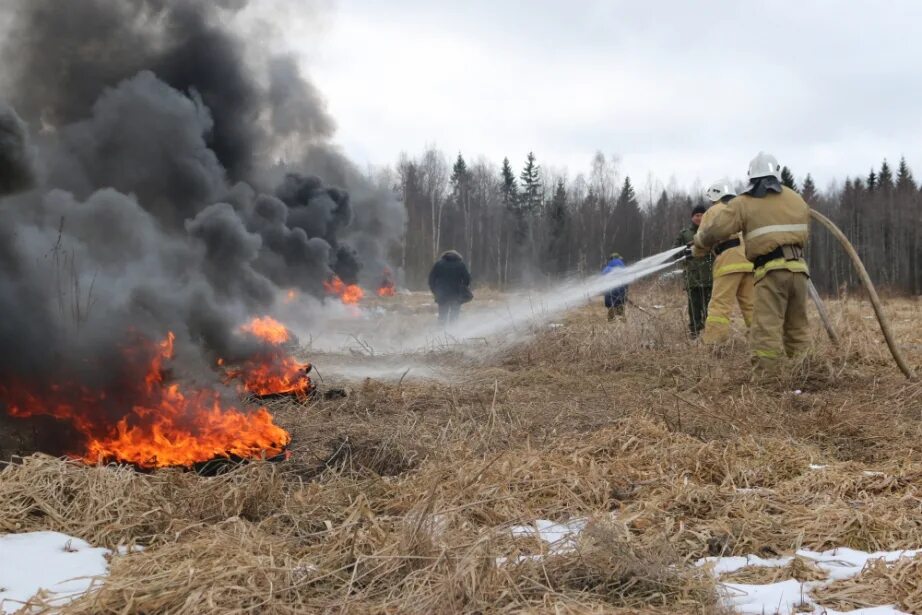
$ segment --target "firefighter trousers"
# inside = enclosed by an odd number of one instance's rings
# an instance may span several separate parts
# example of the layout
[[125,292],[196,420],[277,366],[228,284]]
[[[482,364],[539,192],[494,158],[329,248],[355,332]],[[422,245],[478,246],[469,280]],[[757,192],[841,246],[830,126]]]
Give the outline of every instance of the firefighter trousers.
[[725,340],[729,337],[731,318],[735,305],[738,305],[747,328],[751,325],[753,309],[754,293],[754,277],[752,271],[730,273],[715,277],[710,301],[708,305],[705,328],[702,339],[705,343],[717,343]]
[[806,353],[810,344],[810,338],[807,314],[807,288],[808,276],[801,272],[793,272],[786,269],[778,269],[766,273],[755,285],[755,301],[750,336],[752,354],[755,367],[761,371],[769,373],[776,373],[784,356],[793,357]]

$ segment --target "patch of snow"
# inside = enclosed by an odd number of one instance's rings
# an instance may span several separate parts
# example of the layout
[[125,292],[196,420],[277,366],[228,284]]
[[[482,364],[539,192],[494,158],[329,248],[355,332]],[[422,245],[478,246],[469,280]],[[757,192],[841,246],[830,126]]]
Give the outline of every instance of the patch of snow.
[[548,328],[555,329],[560,328],[564,326],[562,323],[549,323],[548,326]]
[[[894,562],[901,558],[911,558],[922,555],[922,550],[911,550],[868,553],[848,548],[837,548],[829,551],[819,552],[807,550],[797,550],[796,555],[809,560],[828,575],[826,580],[801,583],[793,579],[764,584],[749,584],[725,582],[719,584],[726,604],[740,614],[756,614],[793,615],[797,613],[811,613],[815,615],[844,615],[839,612],[819,606],[811,597],[811,592],[830,583],[851,578],[859,574],[870,561],[881,559],[889,563]],[[698,566],[708,566],[713,574],[718,577],[738,571],[748,566],[772,568],[786,566],[793,560],[793,556],[769,559],[752,556],[709,557],[698,561]],[[847,615],[908,615],[889,604],[849,611]],[[804,611],[808,607],[813,610]]]
[[888,563],[892,563],[902,558],[914,558],[922,554],[922,550],[911,550],[885,551],[869,553],[844,547],[840,547],[829,551],[817,552],[806,550],[798,550],[797,554],[813,561],[829,575],[829,580],[833,581],[849,579],[859,574],[869,561],[881,559]]
[[801,583],[794,579],[781,582],[761,585],[749,584],[723,583],[721,587],[725,593],[724,599],[726,604],[739,613],[744,614],[763,615],[767,613],[776,613],[780,615],[786,615],[797,612],[794,609],[808,600],[804,595],[805,591]]
[[535,536],[549,544],[549,553],[556,554],[571,552],[575,547],[578,536],[587,525],[587,519],[579,518],[563,523],[558,523],[546,520],[537,520],[533,524],[516,526],[512,527],[510,531],[514,537],[522,537]]
[[19,611],[23,604],[42,590],[49,592],[55,605],[60,606],[89,590],[95,581],[107,574],[109,549],[94,548],[84,541],[56,532],[45,532],[0,535],[0,613],[13,613]]
[[755,555],[743,556],[709,557],[698,560],[697,565],[702,566],[708,565],[712,566],[712,573],[718,576],[735,572],[748,566],[771,568],[788,566],[794,558],[790,556],[779,558],[766,559]]
[[885,473],[877,471],[865,471],[864,470],[863,475],[871,477],[878,476],[885,476]]
[[[573,551],[576,547],[578,537],[588,523],[588,518],[578,518],[562,523],[539,519],[528,525],[513,526],[510,530],[513,537],[536,537],[548,544],[548,553],[554,555],[565,554]],[[520,555],[512,562],[519,563],[526,561],[536,561],[542,559],[544,555]],[[505,557],[500,557],[496,559],[499,566],[508,563],[509,559]]]
[[657,304],[652,306],[655,309],[660,310],[665,309],[666,306],[665,305],[661,305]]
[[820,470],[824,469],[828,466],[824,464],[810,464],[809,467],[812,470]]

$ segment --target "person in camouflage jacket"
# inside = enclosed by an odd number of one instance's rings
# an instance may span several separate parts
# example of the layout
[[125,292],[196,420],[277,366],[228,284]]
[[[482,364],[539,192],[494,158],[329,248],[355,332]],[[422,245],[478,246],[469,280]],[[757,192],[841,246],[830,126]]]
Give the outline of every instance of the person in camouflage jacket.
[[[707,306],[710,301],[713,282],[712,272],[713,264],[713,256],[709,254],[701,258],[687,258],[683,263],[685,287],[688,299],[689,331],[692,337],[696,338],[704,328],[707,316]],[[703,214],[707,211],[707,206],[699,205],[692,210],[691,225],[681,230],[675,242],[675,247],[692,245]]]

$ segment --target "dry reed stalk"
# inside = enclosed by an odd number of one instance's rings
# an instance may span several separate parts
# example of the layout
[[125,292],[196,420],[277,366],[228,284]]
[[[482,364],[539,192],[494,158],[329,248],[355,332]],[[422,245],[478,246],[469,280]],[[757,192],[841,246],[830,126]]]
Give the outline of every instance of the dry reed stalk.
[[[212,479],[174,470],[140,474],[125,468],[91,468],[38,455],[0,470],[0,532],[58,529],[101,546],[144,545],[144,552],[113,558],[110,576],[100,590],[70,605],[73,612],[280,612],[419,613],[431,612],[718,613],[712,583],[688,562],[707,555],[788,555],[801,546],[817,549],[845,546],[868,550],[922,547],[922,525],[918,512],[922,457],[918,451],[922,389],[893,374],[859,305],[829,302],[830,313],[842,335],[841,349],[832,349],[819,332],[813,357],[770,386],[750,382],[746,343],[739,338],[715,353],[685,339],[682,307],[657,286],[632,290],[632,298],[645,306],[660,304],[655,326],[642,314],[628,314],[628,322],[609,325],[597,305],[567,314],[561,326],[482,360],[449,349],[426,352],[425,359],[462,367],[450,381],[364,382],[346,399],[304,405],[275,402],[273,412],[294,435],[293,460],[283,464],[250,463]],[[510,527],[543,519],[561,522],[576,518],[594,519],[573,552],[555,554],[543,540],[512,538]],[[899,338],[914,339],[915,306],[889,305]],[[916,606],[909,572],[880,593]],[[543,558],[518,565],[497,564],[533,554]],[[921,361],[922,353],[907,343],[910,360]],[[810,577],[810,569],[773,572]]]
[[851,579],[836,582],[816,590],[813,594],[818,603],[825,607],[843,610],[851,610],[867,606],[880,605],[894,605],[900,610],[911,613],[922,612],[922,557],[900,559],[889,564],[880,559],[870,561],[859,575]]

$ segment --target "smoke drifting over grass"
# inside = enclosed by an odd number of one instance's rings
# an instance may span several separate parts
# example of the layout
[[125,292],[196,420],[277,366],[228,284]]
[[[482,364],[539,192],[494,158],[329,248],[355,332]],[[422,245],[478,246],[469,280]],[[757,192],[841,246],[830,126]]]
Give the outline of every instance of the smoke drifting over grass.
[[234,17],[247,1],[165,0],[88,0],[63,7],[57,0],[15,0],[0,7],[0,16],[11,25],[0,55],[4,101],[0,101],[0,211],[6,223],[0,231],[0,348],[0,389],[24,383],[38,391],[68,379],[106,387],[127,378],[120,356],[127,332],[159,340],[168,330],[176,333],[177,361],[188,378],[212,380],[215,358],[239,359],[256,350],[236,330],[251,315],[269,312],[286,288],[321,297],[323,281],[335,273],[351,281],[363,274],[377,278],[387,246],[402,233],[403,211],[390,192],[374,187],[331,143],[335,125],[314,86],[303,77],[293,56],[271,55],[234,31]]

